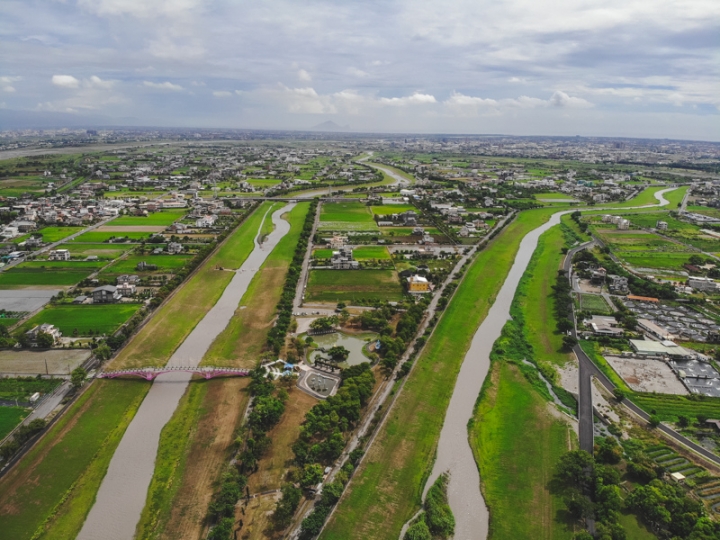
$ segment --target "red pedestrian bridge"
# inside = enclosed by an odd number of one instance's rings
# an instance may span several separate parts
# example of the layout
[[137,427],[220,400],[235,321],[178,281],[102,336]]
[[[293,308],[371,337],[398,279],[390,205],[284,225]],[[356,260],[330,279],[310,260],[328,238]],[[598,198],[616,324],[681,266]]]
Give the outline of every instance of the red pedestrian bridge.
[[135,376],[150,381],[163,374],[168,373],[183,372],[197,374],[202,376],[206,379],[222,376],[248,376],[251,372],[246,369],[207,366],[199,367],[187,367],[165,366],[167,367],[156,368],[152,367],[101,372],[97,374],[96,378],[105,378],[112,379],[125,376]]

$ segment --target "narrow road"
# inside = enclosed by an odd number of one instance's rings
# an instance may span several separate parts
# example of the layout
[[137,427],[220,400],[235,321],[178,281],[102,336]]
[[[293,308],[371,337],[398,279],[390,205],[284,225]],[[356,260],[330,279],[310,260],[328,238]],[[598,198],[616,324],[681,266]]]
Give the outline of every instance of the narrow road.
[[295,311],[301,307],[303,303],[303,299],[307,283],[309,272],[310,259],[312,254],[313,246],[313,239],[318,228],[322,204],[318,204],[316,210],[312,231],[308,240],[308,244],[301,270],[301,272],[296,290],[293,307],[293,311]]

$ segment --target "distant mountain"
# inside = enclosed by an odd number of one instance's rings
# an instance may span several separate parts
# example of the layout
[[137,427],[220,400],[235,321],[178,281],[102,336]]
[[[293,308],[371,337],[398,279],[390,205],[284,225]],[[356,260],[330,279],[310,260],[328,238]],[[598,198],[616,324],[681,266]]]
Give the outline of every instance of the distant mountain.
[[336,123],[332,121],[327,121],[310,128],[314,131],[335,132],[350,132],[350,125],[341,126]]

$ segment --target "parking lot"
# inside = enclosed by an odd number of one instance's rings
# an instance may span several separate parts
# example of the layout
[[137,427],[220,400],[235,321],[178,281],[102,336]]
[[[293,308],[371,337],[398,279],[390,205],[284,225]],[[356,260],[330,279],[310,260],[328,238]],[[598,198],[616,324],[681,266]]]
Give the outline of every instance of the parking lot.
[[685,395],[689,393],[681,381],[667,364],[660,360],[625,358],[614,356],[604,356],[613,368],[633,390],[643,392],[656,392],[670,394]]

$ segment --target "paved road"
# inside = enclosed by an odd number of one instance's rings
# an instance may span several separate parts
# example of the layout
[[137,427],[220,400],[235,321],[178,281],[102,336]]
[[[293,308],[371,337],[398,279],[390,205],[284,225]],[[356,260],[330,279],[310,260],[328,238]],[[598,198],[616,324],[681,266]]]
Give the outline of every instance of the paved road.
[[321,208],[321,204],[317,205],[313,227],[308,241],[308,245],[302,266],[301,272],[296,291],[293,307],[294,313],[302,306],[304,293],[307,283],[307,279],[309,271],[309,266],[313,248],[313,239],[318,228]]

